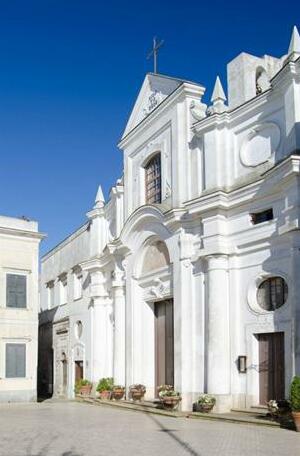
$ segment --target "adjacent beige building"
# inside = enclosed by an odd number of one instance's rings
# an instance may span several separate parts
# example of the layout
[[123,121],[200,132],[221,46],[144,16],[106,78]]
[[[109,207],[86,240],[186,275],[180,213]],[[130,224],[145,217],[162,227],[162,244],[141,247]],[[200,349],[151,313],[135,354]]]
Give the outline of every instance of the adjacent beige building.
[[43,235],[38,232],[38,224],[34,221],[0,216],[0,402],[23,401],[36,401],[37,381],[37,355],[38,333],[38,265],[39,245]]

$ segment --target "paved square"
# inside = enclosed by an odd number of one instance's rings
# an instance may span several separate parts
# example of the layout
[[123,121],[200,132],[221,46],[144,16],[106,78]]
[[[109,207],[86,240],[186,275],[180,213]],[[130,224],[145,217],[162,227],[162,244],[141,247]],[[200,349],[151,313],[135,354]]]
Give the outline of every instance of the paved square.
[[0,456],[99,456],[116,455],[153,456],[157,454],[167,456],[266,456],[270,455],[291,456],[300,456],[300,434],[282,429],[180,418],[175,418],[146,414],[114,408],[69,402],[50,402],[39,404],[0,406]]

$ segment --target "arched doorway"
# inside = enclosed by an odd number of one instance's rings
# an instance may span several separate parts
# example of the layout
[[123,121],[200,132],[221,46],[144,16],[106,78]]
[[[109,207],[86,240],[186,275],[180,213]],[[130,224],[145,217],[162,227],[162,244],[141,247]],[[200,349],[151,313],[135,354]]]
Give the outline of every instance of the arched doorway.
[[147,278],[146,284],[148,284],[145,291],[147,297],[146,304],[151,307],[153,314],[153,323],[154,329],[153,340],[154,362],[154,395],[157,396],[157,387],[163,384],[174,385],[174,323],[173,300],[171,294],[171,282],[170,259],[168,250],[165,242],[155,239],[149,242],[144,248],[141,264],[140,282],[145,283],[145,278]]

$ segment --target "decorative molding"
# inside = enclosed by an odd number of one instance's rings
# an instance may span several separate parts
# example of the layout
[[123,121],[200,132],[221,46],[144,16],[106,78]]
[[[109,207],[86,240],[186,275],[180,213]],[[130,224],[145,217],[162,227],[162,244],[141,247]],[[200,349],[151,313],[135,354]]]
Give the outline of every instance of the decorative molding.
[[195,101],[196,100],[192,100],[190,104],[190,110],[192,117],[196,122],[200,120],[201,120],[207,116],[206,112],[207,108],[207,105],[203,103],[199,100]]
[[171,294],[171,291],[170,282],[165,283],[159,278],[155,279],[154,278],[153,284],[152,286],[145,289],[144,299],[149,300],[156,298],[160,299],[167,296]]
[[281,134],[279,126],[273,122],[265,122],[265,123],[254,125],[248,132],[241,145],[240,152],[240,159],[242,164],[247,167],[256,167],[270,160],[279,148],[281,139]]
[[191,258],[187,258],[183,260],[181,261],[183,262],[181,262],[184,267],[186,268],[190,267],[192,263]]
[[168,181],[169,180],[166,180],[165,187],[165,199],[169,198],[171,196],[172,192],[171,187]]
[[144,115],[146,116],[150,114],[161,102],[163,99],[161,92],[159,92],[156,90],[150,94],[148,98],[146,107],[143,110]]
[[[293,285],[288,275],[280,270],[275,268],[271,271],[261,273],[252,278],[248,285],[247,297],[248,307],[251,312],[260,318],[260,321],[264,322],[261,317],[264,316],[266,321],[274,320],[274,313],[278,315],[285,312],[289,304],[291,297],[292,292],[291,291]],[[286,302],[280,307],[274,311],[269,311],[264,309],[258,304],[257,297],[257,292],[259,287],[261,283],[267,279],[273,277],[282,277],[286,281],[288,288],[288,293]]]

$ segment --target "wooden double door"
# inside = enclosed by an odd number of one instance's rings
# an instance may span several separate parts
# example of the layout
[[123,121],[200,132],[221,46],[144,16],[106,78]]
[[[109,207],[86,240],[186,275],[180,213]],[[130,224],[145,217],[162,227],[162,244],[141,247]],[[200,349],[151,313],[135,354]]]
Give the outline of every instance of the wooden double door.
[[155,371],[156,395],[157,393],[157,387],[164,384],[174,385],[174,328],[173,305],[173,300],[171,299],[155,302],[154,313],[155,311]]
[[257,336],[259,344],[259,398],[260,404],[265,405],[270,399],[280,400],[285,398],[285,374],[284,351],[284,332],[276,332],[274,333],[258,334]]

